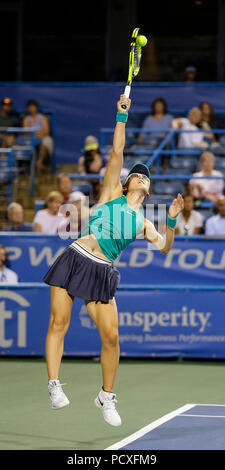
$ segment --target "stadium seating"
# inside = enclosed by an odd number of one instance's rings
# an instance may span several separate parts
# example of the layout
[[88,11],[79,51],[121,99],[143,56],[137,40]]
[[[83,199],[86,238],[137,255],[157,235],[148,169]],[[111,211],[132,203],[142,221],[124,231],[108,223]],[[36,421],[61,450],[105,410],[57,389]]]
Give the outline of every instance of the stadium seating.
[[168,169],[164,170],[163,175],[165,175],[165,179],[166,179],[166,175],[177,175],[178,173],[182,173],[182,175],[188,175],[192,173],[192,172],[189,167],[185,168],[181,168],[183,169],[177,168],[179,169],[171,168],[166,168]]
[[93,185],[91,183],[85,182],[75,182],[77,183],[73,183],[72,187],[72,191],[80,191],[84,193],[86,195],[90,195],[92,193],[93,189]]
[[180,193],[183,194],[184,190],[184,186],[182,183],[178,182],[175,182],[169,181],[167,182],[156,182],[154,186],[154,193],[160,195],[164,195],[162,194],[168,195]]
[[198,158],[197,158],[194,156],[186,155],[188,156],[175,156],[171,158],[170,163],[171,167],[174,169],[179,169],[181,174],[184,169],[188,169],[191,174],[197,167],[198,165]]
[[216,156],[215,161],[215,167],[216,169],[221,171],[224,172],[225,172],[225,159],[220,157]]

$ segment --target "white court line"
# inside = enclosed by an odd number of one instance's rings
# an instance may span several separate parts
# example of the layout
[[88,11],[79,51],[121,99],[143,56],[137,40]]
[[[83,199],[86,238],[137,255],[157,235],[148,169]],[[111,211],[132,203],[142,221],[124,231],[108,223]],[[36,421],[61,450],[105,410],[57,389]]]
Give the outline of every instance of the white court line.
[[212,418],[225,418],[225,416],[217,415],[207,415],[191,414],[183,414],[181,415],[177,415],[180,417],[184,417],[182,416],[188,417],[186,416],[190,417],[188,416],[193,417],[197,417]]
[[183,412],[187,411],[192,408],[196,406],[196,404],[187,404],[167,414],[146,426],[142,428],[138,431],[134,433],[120,441],[106,448],[105,450],[117,450],[124,446],[129,444],[135,440],[143,436],[149,432],[175,417],[179,415]]

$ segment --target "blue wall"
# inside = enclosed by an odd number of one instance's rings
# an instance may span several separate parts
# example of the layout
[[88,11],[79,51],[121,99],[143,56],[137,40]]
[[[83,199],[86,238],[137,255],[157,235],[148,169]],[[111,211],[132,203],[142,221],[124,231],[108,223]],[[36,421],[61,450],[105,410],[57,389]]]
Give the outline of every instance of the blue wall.
[[[163,287],[159,290],[147,291],[129,290],[117,291],[116,296],[119,318],[119,329],[121,356],[160,357],[178,357],[225,358],[225,333],[224,308],[225,292],[195,290],[187,292],[185,288],[180,291],[167,289]],[[49,287],[42,284],[22,285],[0,287],[0,355],[45,355],[45,339],[48,327],[50,308],[50,302]],[[101,345],[99,334],[97,329],[88,315],[84,302],[80,299],[75,299],[71,319],[70,327],[66,335],[64,354],[85,356],[100,355]]]
[[[120,256],[114,263],[120,271],[122,284],[135,284],[164,285],[168,284],[183,285],[191,284],[200,285],[211,285],[224,284],[225,278],[225,249],[224,240],[210,240],[206,237],[176,237],[173,247],[168,254],[162,254],[144,239],[138,239],[124,249]],[[72,243],[73,239],[62,240],[57,236],[34,234],[19,234],[5,233],[1,232],[0,237],[0,243],[7,247],[9,262],[9,267],[17,272],[20,282],[41,282],[43,277],[53,262],[61,253],[66,246]]]
[[[91,134],[98,136],[100,127],[111,127],[115,124],[116,102],[124,89],[124,83],[53,83],[49,82],[43,83],[36,82],[30,83],[0,83],[0,97],[9,96],[13,99],[15,108],[24,108],[27,100],[33,98],[37,99],[42,107],[56,110],[56,163],[74,163],[80,155],[85,136]],[[167,100],[169,108],[190,108],[197,105],[203,100],[208,100],[216,109],[224,109],[225,97],[225,83],[197,83],[193,84],[175,83],[147,83],[143,82],[133,84],[132,95],[133,107],[144,107],[149,106],[153,99],[159,96],[163,96]]]
[[[115,294],[118,307],[121,354],[129,356],[156,356],[216,357],[225,358],[225,331],[224,312],[225,290],[225,253],[224,240],[211,240],[206,237],[177,237],[171,251],[165,255],[156,250],[150,250],[150,245],[144,239],[137,240],[128,246],[114,264],[118,267],[121,275],[120,287]],[[9,266],[17,272],[21,283],[12,286],[0,284],[0,354],[44,355],[44,344],[48,325],[50,304],[49,287],[41,282],[44,275],[54,260],[72,240],[62,240],[57,236],[34,234],[0,234],[0,243],[7,247]],[[65,353],[72,355],[100,355],[101,345],[98,332],[87,313],[83,300],[76,298],[74,304],[71,325],[65,339]]]

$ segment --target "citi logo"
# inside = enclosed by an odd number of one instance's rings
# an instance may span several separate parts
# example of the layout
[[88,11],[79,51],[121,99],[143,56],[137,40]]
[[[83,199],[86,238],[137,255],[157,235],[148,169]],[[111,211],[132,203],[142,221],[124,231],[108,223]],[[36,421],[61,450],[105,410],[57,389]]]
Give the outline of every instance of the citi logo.
[[[6,290],[0,292],[0,347],[5,348],[9,348],[15,345],[14,343],[17,341],[17,346],[23,348],[27,346],[27,332],[26,334],[27,326],[27,308],[30,307],[30,303],[23,296],[16,292],[13,292]],[[16,321],[17,327],[17,338],[9,338],[6,332],[6,326],[9,320],[14,320],[14,324]],[[11,311],[7,307],[7,300],[15,302],[15,305]],[[17,321],[15,320],[17,316]]]

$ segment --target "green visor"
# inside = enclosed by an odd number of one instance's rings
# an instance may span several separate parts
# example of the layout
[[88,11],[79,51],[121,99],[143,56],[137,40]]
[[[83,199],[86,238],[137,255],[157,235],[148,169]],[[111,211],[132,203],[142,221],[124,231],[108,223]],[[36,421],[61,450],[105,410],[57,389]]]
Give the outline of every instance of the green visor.
[[131,175],[135,173],[144,174],[150,181],[150,172],[148,167],[143,163],[135,163],[131,168],[128,174],[124,180],[123,179],[122,186],[124,186]]

